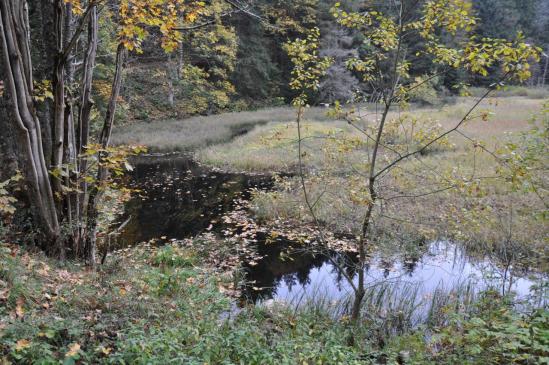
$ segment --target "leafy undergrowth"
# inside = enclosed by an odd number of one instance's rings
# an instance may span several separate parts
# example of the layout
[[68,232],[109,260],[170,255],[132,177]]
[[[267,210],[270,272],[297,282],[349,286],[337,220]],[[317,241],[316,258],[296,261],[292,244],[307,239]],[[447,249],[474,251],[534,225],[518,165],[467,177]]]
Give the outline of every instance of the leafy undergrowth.
[[232,286],[230,281],[214,271],[204,267],[196,253],[175,245],[157,249],[146,245],[117,253],[100,272],[95,273],[75,264],[68,264],[62,267],[54,261],[11,245],[1,245],[0,250],[0,363],[72,364],[103,363],[128,364],[362,364],[432,364],[549,363],[547,358],[549,333],[549,315],[543,311],[529,317],[518,316],[491,296],[472,317],[453,318],[445,328],[436,329],[428,341],[423,330],[387,339],[375,338],[375,329],[351,326],[345,318],[336,320],[322,310],[313,307],[296,312],[282,306],[266,307],[248,307],[238,310],[224,288]]

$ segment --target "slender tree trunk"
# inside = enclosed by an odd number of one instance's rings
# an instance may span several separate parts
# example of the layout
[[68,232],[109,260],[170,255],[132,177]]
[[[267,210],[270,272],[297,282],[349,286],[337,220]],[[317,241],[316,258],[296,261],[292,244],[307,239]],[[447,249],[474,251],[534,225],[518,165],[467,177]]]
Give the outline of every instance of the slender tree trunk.
[[[65,195],[63,201],[64,207],[63,217],[70,231],[70,243],[71,248],[75,246],[75,242],[79,241],[79,234],[78,225],[80,214],[78,203],[78,185],[77,152],[74,111],[75,105],[74,99],[69,87],[65,93],[64,124],[63,168],[65,168],[64,185],[70,189]],[[75,77],[75,69],[73,57],[75,44],[67,56],[64,54],[69,46],[69,43],[74,32],[73,25],[72,3],[67,3],[65,6],[62,40],[63,48],[61,49],[62,55],[58,62],[64,65],[64,84],[73,85]]]
[[375,186],[376,180],[376,165],[383,132],[390,108],[393,92],[387,100],[386,98],[386,103],[377,132],[370,165],[368,186],[369,190],[370,200],[366,213],[363,220],[362,228],[358,246],[359,252],[359,260],[358,283],[351,315],[352,320],[356,322],[360,319],[360,311],[365,293],[365,268],[367,257],[366,247],[369,240],[369,234],[373,210],[377,201],[378,197]]
[[65,133],[64,127],[65,125],[65,90],[64,73],[65,63],[63,60],[64,39],[65,15],[65,6],[63,0],[56,0],[55,5],[55,24],[56,48],[56,62],[53,77],[54,101],[53,136],[52,157],[52,168],[57,174],[52,175],[52,183],[56,197],[58,209],[61,209],[62,199],[61,201],[62,187],[61,180],[58,174],[61,170],[63,162],[63,153],[65,145],[64,137]]
[[[93,189],[90,193],[87,211],[87,223],[86,254],[87,260],[90,266],[95,267],[96,263],[97,244],[96,240],[97,236],[98,220],[98,205],[101,199],[102,190],[107,179],[109,171],[103,166],[101,166],[101,160],[106,157],[104,153],[99,153],[100,164],[97,175],[97,180]],[[104,149],[109,147],[116,109],[122,83],[122,77],[126,53],[126,50],[123,44],[119,44],[117,50],[115,75],[113,81],[110,99],[99,141],[101,145]]]
[[[16,132],[17,143],[23,164],[23,173],[27,182],[27,192],[37,223],[42,229],[50,244],[55,244],[59,241],[60,230],[48,172],[43,151],[40,122],[37,117],[33,99],[33,87],[32,66],[30,52],[30,33],[27,12],[27,2],[19,0],[0,0],[0,39],[4,64],[5,90],[11,112],[10,124]],[[47,247],[51,252],[52,246]]]
[[[541,87],[544,87],[546,83],[549,66],[549,54],[545,54],[545,63],[543,75],[541,81]],[[548,53],[549,53],[549,49],[548,48]]]
[[75,242],[79,241],[79,234],[78,225],[80,214],[78,203],[78,180],[77,159],[76,140],[74,126],[74,114],[73,110],[74,106],[71,96],[69,92],[65,110],[64,127],[65,133],[64,138],[66,142],[66,147],[64,148],[63,161],[65,171],[64,178],[64,185],[70,189],[65,195],[64,204],[64,217],[70,231],[70,242],[72,247],[75,247]]
[[118,100],[122,83],[123,72],[126,55],[126,49],[123,44],[119,44],[117,48],[116,63],[115,75],[113,80],[111,94],[104,122],[99,141],[103,148],[109,147],[115,115]]
[[88,27],[88,44],[84,61],[83,70],[83,77],[81,95],[81,106],[78,124],[77,145],[79,153],[82,153],[84,148],[87,146],[89,138],[89,127],[91,112],[93,106],[92,93],[93,74],[95,66],[96,55],[98,39],[98,17],[95,5],[91,11]]
[[[93,74],[95,66],[96,55],[98,39],[98,16],[96,6],[94,6],[91,11],[88,26],[88,40],[86,54],[84,59],[80,110],[78,124],[78,129],[76,137],[77,153],[82,155],[89,141],[90,122],[91,112],[93,106],[92,93]],[[73,253],[77,256],[81,256],[81,244],[82,238],[86,236],[85,223],[85,213],[87,212],[86,201],[88,190],[88,183],[82,178],[80,185],[80,192],[78,198],[78,209],[80,213],[78,224],[78,240],[74,242]],[[87,158],[81,158],[78,161],[79,165],[78,170],[81,175],[87,173],[88,163]]]
[[175,93],[174,86],[172,78],[171,72],[172,71],[168,70],[168,98],[168,104],[169,104],[171,108],[173,108],[175,103]]

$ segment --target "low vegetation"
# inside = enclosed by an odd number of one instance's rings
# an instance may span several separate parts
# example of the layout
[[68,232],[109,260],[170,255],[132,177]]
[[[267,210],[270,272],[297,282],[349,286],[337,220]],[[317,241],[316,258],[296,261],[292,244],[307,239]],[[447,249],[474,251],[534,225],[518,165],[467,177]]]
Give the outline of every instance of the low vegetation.
[[17,246],[2,244],[0,250],[0,358],[3,364],[17,363],[66,364],[82,363],[129,364],[160,364],[174,361],[189,364],[367,364],[394,363],[419,364],[540,364],[547,363],[549,320],[546,312],[528,310],[522,314],[515,312],[506,300],[491,292],[484,293],[467,313],[443,315],[456,304],[451,300],[439,309],[445,320],[429,329],[431,336],[426,337],[422,327],[395,332],[387,318],[379,317],[368,326],[355,327],[345,318],[335,318],[327,305],[309,305],[297,311],[280,304],[236,308],[233,298],[226,295],[232,281],[221,273],[200,264],[201,260],[192,250],[178,246],[156,248],[146,245],[116,253],[99,272],[92,272],[76,264],[68,263],[64,265]]
[[[246,112],[238,112],[207,116],[199,116],[181,120],[175,120],[133,123],[130,128],[122,129],[116,132],[113,137],[113,143],[118,144],[127,144],[146,145],[151,151],[162,152],[187,151],[199,149],[211,145],[227,142],[236,137],[245,134],[255,127],[275,121],[279,123],[290,122],[294,117],[294,109],[289,107],[278,107]],[[312,113],[316,118],[327,119],[324,108],[313,108]]]
[[[297,133],[295,125],[295,109],[285,108],[273,112],[269,110],[258,113],[253,117],[254,113],[242,113],[249,118],[242,118],[241,113],[213,116],[207,118],[219,122],[236,117],[246,121],[261,120],[264,124],[231,141],[198,149],[196,153],[197,159],[203,163],[231,171],[263,172],[267,171],[296,172],[297,156]],[[473,120],[464,130],[473,138],[489,142],[493,146],[506,140],[511,133],[529,130],[531,116],[540,110],[544,100],[540,100],[518,97],[493,98],[484,102],[478,109],[491,113],[489,121]],[[330,136],[338,135],[345,139],[350,139],[361,135],[353,127],[342,121],[336,121],[328,116],[329,109],[307,108],[305,114],[304,139],[311,158],[306,160],[310,167],[318,166],[320,157],[318,152],[330,145]],[[415,107],[410,110],[394,111],[391,117],[395,117],[397,113],[410,115],[423,122],[427,120],[440,124],[441,130],[449,129],[456,123],[456,119],[463,115],[474,100],[470,98],[463,98],[455,103],[438,108],[419,108]],[[458,136],[450,142],[454,144],[449,150],[449,155],[457,155],[468,148],[462,137]],[[158,143],[146,143],[146,145],[157,148],[170,143],[166,140]],[[369,105],[364,107],[367,113],[376,114],[374,107]],[[192,119],[188,121],[180,121],[178,126],[185,128],[186,123],[192,123]],[[154,122],[146,130],[151,133],[154,129]],[[361,152],[356,150],[357,158],[361,157]],[[136,138],[135,142],[146,142]]]

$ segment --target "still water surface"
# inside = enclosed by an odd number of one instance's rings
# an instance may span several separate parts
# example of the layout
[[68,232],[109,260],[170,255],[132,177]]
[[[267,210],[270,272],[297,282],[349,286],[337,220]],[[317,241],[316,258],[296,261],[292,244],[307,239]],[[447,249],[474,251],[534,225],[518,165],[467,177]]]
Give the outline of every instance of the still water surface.
[[[235,207],[237,199],[248,199],[250,188],[267,189],[272,187],[271,177],[262,175],[230,174],[206,168],[181,155],[142,157],[134,162],[135,169],[131,177],[131,184],[142,191],[126,205],[126,215],[133,217],[120,238],[119,245],[124,246],[161,237],[166,240],[189,238],[206,231],[219,232],[224,229],[221,217]],[[388,258],[374,253],[367,272],[368,286],[374,287],[381,283],[403,288],[415,287],[419,298],[429,297],[438,289],[450,289],[465,285],[475,290],[491,287],[503,292],[513,291],[520,298],[527,298],[535,286],[546,282],[545,276],[523,273],[513,276],[513,270],[507,271],[495,264],[488,258],[474,258],[467,255],[458,245],[438,240],[419,249],[420,254],[411,259],[400,255]],[[281,252],[287,252],[292,243],[281,241],[267,244],[260,239],[258,243],[259,254],[264,257],[257,265],[248,267],[247,279],[252,282],[243,295],[256,302],[271,299],[284,302],[299,303],[321,296],[329,300],[343,299],[351,293],[349,283],[340,275],[328,258],[306,252],[295,252],[285,259],[281,259]],[[355,276],[350,269],[350,277]]]

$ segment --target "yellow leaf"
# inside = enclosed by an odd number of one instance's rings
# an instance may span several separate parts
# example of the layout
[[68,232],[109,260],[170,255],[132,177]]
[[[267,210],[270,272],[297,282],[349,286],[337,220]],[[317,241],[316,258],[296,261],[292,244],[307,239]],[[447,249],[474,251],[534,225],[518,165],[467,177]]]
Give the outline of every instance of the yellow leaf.
[[17,299],[16,304],[16,315],[18,318],[22,318],[24,315],[25,311],[23,307],[24,303],[24,299],[21,297]]
[[30,346],[30,342],[28,340],[24,339],[21,339],[17,341],[15,348],[16,351],[20,351]]
[[77,355],[80,350],[81,347],[80,344],[76,343],[74,343],[69,346],[69,350],[66,355],[66,357],[72,357],[76,355]]

